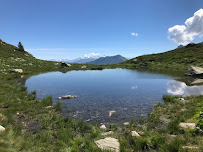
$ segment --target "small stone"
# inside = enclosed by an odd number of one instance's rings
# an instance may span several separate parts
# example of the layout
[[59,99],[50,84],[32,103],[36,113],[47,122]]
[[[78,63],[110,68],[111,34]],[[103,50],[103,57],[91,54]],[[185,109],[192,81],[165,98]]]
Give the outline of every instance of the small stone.
[[82,70],[83,69],[87,68],[87,66],[81,66]]
[[113,133],[113,131],[111,131],[107,132],[101,133],[102,136],[112,135]]
[[109,111],[109,117],[110,117],[117,111],[111,110],[113,111]]
[[182,128],[187,129],[195,129],[195,123],[186,123],[180,122],[179,126]]
[[102,129],[106,129],[106,126],[104,124],[99,127]]
[[58,98],[59,99],[72,99],[77,97],[78,96],[66,95]]
[[140,137],[140,135],[135,131],[131,131],[131,135],[133,136]]
[[53,108],[53,106],[46,106],[45,109]]
[[115,152],[119,152],[120,150],[120,144],[118,140],[118,139],[113,138],[109,137],[108,138],[102,139],[95,141],[96,144],[100,149],[105,150],[110,150]]
[[126,126],[129,125],[129,122],[125,122],[125,123],[122,124]]
[[0,125],[0,132],[5,131],[5,128],[4,127]]

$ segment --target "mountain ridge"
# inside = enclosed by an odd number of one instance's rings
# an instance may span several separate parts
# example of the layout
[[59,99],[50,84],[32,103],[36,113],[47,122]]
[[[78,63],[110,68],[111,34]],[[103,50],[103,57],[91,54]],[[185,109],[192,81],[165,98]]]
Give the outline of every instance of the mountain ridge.
[[101,57],[93,61],[87,62],[85,63],[88,64],[94,64],[99,65],[114,64],[118,64],[128,60],[124,57],[120,55],[116,55],[114,56],[109,56]]

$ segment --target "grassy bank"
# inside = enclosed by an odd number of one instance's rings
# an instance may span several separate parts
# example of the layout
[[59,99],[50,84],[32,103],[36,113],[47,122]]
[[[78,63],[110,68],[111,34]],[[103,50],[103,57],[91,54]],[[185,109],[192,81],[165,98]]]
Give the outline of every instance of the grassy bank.
[[[137,151],[161,151],[165,152],[170,151],[203,151],[203,139],[202,134],[203,124],[202,119],[203,96],[188,97],[183,100],[181,100],[177,97],[164,96],[165,103],[156,105],[153,111],[146,120],[132,120],[129,125],[120,127],[114,124],[105,130],[100,129],[97,124],[88,125],[82,121],[75,121],[68,117],[62,117],[61,112],[61,104],[59,103],[53,106],[51,96],[41,100],[36,99],[36,92],[27,93],[27,88],[18,84],[19,80],[30,75],[50,71],[60,71],[64,72],[72,70],[80,70],[82,69],[80,64],[72,64],[72,66],[64,68],[60,67],[60,63],[48,61],[44,61],[36,59],[26,52],[19,52],[16,47],[5,43],[0,45],[0,52],[3,56],[0,56],[0,110],[0,125],[4,126],[7,130],[0,132],[0,151],[7,152],[24,151],[29,152],[34,151],[38,152],[53,151],[65,152],[74,151],[76,152],[81,151],[101,151],[96,145],[94,141],[105,137],[100,134],[110,130],[114,133],[108,136],[117,138],[120,143],[120,149],[122,152]],[[99,70],[105,68],[114,68],[119,67],[123,68],[127,67],[136,67],[136,65],[129,63],[129,66],[127,64],[99,66],[87,65],[87,69]],[[198,128],[184,130],[179,127],[179,122],[195,122]],[[10,69],[23,69],[23,73],[10,73]],[[131,131],[137,131],[141,137],[131,137]],[[195,149],[184,148],[183,146],[195,147]]]

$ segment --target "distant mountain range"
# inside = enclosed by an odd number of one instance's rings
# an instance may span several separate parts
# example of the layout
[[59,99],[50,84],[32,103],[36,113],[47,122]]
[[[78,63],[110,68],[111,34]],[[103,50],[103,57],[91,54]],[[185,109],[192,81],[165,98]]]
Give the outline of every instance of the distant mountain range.
[[120,55],[115,55],[117,56],[111,56],[101,57],[93,61],[87,62],[85,63],[88,64],[94,64],[98,65],[109,64],[116,64],[121,63],[127,60],[126,58]]
[[68,59],[51,59],[51,61],[64,62],[70,63],[74,63],[85,64],[85,63],[93,61],[97,59],[99,57],[95,58],[82,58]]

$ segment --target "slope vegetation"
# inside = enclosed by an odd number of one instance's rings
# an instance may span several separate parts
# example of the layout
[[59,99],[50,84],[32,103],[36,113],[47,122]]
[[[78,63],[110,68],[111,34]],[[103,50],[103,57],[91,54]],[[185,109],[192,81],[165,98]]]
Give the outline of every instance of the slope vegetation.
[[175,49],[175,50],[170,51],[162,53],[146,55],[140,56],[127,61],[122,64],[127,64],[136,66],[137,68],[141,67],[158,68],[163,68],[161,69],[167,68],[184,69],[184,70],[188,68],[189,66],[194,65],[203,67],[203,43],[195,44],[191,43],[184,47]]

